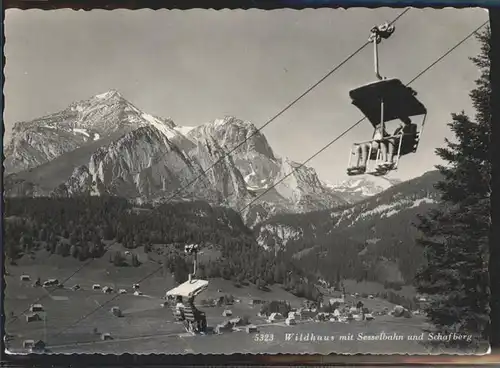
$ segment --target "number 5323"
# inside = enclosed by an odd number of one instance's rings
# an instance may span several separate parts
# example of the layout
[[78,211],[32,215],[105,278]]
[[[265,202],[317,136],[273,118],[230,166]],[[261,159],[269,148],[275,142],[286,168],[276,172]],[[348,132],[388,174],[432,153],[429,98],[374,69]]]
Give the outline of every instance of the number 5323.
[[254,341],[259,342],[270,342],[274,341],[274,334],[266,334],[258,333],[254,335]]

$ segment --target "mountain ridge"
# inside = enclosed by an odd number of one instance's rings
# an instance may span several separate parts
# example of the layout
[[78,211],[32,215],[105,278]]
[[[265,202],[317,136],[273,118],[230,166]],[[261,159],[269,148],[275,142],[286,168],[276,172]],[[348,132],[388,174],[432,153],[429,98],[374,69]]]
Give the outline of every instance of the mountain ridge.
[[[333,207],[348,202],[322,182],[313,168],[302,166],[285,157],[280,157],[275,154],[264,135],[250,122],[229,116],[193,127],[178,126],[170,119],[159,118],[141,111],[114,89],[85,100],[72,103],[64,110],[27,122],[16,123],[11,140],[5,151],[6,185],[6,195],[17,196],[99,195],[106,193],[146,202],[161,203],[186,184],[191,183],[191,188],[186,190],[189,196],[218,204],[225,204],[237,210],[243,208],[262,192],[273,187],[265,197],[258,200],[261,205],[245,211],[245,215],[252,224],[280,212],[302,212]],[[172,164],[176,169],[170,170]]]
[[[285,214],[272,217],[260,223],[253,229],[259,245],[266,249],[276,253],[283,252],[305,264],[313,264],[327,281],[333,281],[337,275],[336,270],[341,270],[342,277],[354,278],[362,272],[371,272],[372,281],[411,282],[416,269],[423,262],[422,251],[415,241],[419,234],[413,225],[418,221],[417,215],[424,214],[439,203],[439,194],[433,185],[443,178],[439,171],[433,170],[411,180],[400,183],[376,195],[355,203],[332,209],[301,214]],[[392,268],[391,277],[376,275],[385,272],[388,268]],[[378,272],[373,271],[379,266]]]

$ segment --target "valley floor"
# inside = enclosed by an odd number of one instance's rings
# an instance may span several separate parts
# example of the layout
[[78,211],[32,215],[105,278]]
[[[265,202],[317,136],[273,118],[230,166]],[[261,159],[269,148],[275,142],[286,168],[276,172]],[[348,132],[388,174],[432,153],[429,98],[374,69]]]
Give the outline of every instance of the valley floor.
[[[429,354],[428,348],[418,341],[409,341],[408,336],[421,334],[426,325],[423,317],[397,318],[390,316],[378,316],[375,320],[345,323],[301,321],[297,326],[288,326],[283,323],[270,324],[256,315],[261,307],[248,305],[249,298],[258,298],[270,300],[289,300],[292,306],[299,306],[302,300],[279,289],[266,293],[250,287],[237,289],[229,282],[214,280],[205,295],[209,297],[226,293],[233,295],[239,302],[227,307],[232,310],[234,318],[248,316],[251,323],[258,327],[259,334],[247,334],[244,330],[224,333],[220,335],[193,336],[186,334],[181,324],[175,322],[171,310],[161,306],[166,291],[174,285],[169,275],[163,276],[161,272],[140,285],[143,296],[132,295],[132,284],[156,268],[158,264],[146,263],[137,268],[104,267],[103,260],[99,260],[74,275],[64,288],[54,290],[31,286],[35,278],[57,278],[61,281],[70,276],[76,269],[70,265],[58,266],[57,262],[50,265],[28,265],[8,267],[7,286],[5,292],[6,333],[12,337],[6,345],[10,353],[27,353],[22,345],[24,340],[44,340],[50,353],[102,353],[115,354],[130,353],[141,354],[158,353],[173,354],[196,353],[333,353],[412,353]],[[224,308],[210,307],[199,307],[206,312],[209,327],[214,327],[228,318],[221,316]],[[36,302],[41,303],[45,310],[45,321],[26,322],[30,305]],[[369,337],[384,333],[389,336],[395,333],[403,336],[403,340],[367,341],[356,340],[359,332]],[[91,290],[94,283],[112,286],[117,290],[122,288],[128,291],[127,295],[111,294]],[[118,306],[125,315],[121,318],[113,316],[110,311],[113,306]],[[365,300],[375,306],[386,307],[386,301]],[[114,340],[102,341],[100,333],[110,333]],[[30,274],[32,282],[20,281],[21,274]],[[78,283],[83,290],[73,291],[68,287]],[[351,333],[355,339],[348,341],[339,339]],[[315,341],[303,341],[307,336],[314,336]]]

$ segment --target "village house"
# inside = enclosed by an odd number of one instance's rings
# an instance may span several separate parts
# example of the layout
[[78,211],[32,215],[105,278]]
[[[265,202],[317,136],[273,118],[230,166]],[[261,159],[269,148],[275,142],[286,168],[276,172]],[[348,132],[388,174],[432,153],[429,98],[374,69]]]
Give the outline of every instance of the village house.
[[114,316],[118,317],[122,317],[123,315],[119,307],[115,306],[111,308],[111,312]]
[[42,305],[43,304],[33,304],[32,306],[31,304],[30,311],[33,312],[40,312],[44,311],[44,309]]
[[43,283],[43,286],[46,287],[59,285],[59,283],[58,279],[49,279]]
[[108,294],[113,292],[113,288],[108,286],[106,286],[102,288],[102,292]]
[[45,352],[46,345],[44,341],[40,340],[39,340],[35,342],[34,342],[32,346],[30,348],[30,352],[33,353],[41,353]]
[[250,326],[246,326],[246,332],[249,333],[254,333],[258,332],[258,330],[256,326],[254,325],[248,325]]
[[284,320],[283,314],[275,312],[273,314],[272,312],[268,319],[268,322],[271,323],[272,323]]
[[101,336],[101,340],[105,341],[108,340],[112,340],[112,337],[110,333],[102,333]]
[[31,349],[35,344],[35,341],[30,339],[28,340],[24,340],[23,343],[23,348],[27,349]]
[[42,319],[39,314],[35,313],[30,314],[26,315],[26,322],[28,323],[37,321],[41,321]]
[[239,326],[243,325],[243,319],[239,317],[235,317],[237,318],[230,319],[229,321],[233,327]]

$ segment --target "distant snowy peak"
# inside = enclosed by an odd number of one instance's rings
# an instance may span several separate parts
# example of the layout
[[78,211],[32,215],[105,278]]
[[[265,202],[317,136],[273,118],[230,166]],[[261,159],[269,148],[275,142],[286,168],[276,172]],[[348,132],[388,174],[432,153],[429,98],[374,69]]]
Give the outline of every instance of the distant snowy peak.
[[325,186],[332,190],[349,202],[355,202],[378,194],[401,182],[399,179],[390,179],[382,177],[371,177],[363,176],[351,179],[335,184],[325,183]]

